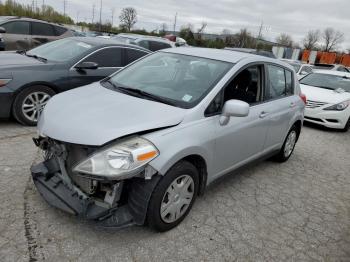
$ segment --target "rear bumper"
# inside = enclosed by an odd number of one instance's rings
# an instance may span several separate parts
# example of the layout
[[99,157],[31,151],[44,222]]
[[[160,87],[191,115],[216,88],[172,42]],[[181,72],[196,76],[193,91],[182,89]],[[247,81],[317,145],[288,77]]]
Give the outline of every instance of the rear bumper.
[[349,108],[343,111],[328,111],[320,109],[307,109],[306,107],[305,111],[305,115],[304,120],[310,122],[324,126],[330,128],[338,129],[342,129],[345,127],[348,120],[350,116],[350,110]]

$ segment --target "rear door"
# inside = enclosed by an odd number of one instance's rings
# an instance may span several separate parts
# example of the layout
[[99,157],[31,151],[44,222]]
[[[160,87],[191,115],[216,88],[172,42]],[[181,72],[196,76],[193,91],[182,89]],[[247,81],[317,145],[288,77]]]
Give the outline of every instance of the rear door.
[[124,62],[124,49],[120,47],[104,47],[94,52],[83,59],[79,62],[77,64],[81,62],[93,62],[98,64],[98,68],[94,69],[78,70],[73,67],[71,68],[69,73],[71,78],[71,83],[72,87],[76,87],[86,85],[100,80],[108,76],[121,69],[125,63]]
[[266,67],[267,83],[264,95],[264,99],[266,106],[265,116],[269,123],[269,128],[267,134],[265,146],[265,150],[277,149],[281,147],[287,134],[291,120],[293,117],[297,102],[298,97],[294,95],[294,83],[295,79],[293,79],[294,74],[290,70],[280,66],[272,64],[267,64]]
[[1,27],[5,28],[6,32],[6,33],[2,34],[3,38],[5,42],[5,50],[27,50],[31,48],[30,22],[24,21],[12,21],[1,25]]
[[57,39],[56,35],[56,31],[53,25],[39,22],[31,22],[32,43],[33,48],[40,45]]

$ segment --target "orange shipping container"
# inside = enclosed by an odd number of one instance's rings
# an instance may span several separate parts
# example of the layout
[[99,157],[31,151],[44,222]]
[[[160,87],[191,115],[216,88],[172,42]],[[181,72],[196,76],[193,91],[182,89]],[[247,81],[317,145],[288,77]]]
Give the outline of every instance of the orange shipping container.
[[345,66],[348,67],[350,67],[350,56],[348,53],[347,55],[343,55],[341,59],[341,62],[340,63]]
[[304,50],[302,56],[302,61],[307,62],[309,61],[310,51],[311,50]]
[[321,56],[319,61],[321,61],[318,63],[325,64],[334,64],[336,60],[337,55],[338,54],[334,53],[323,52]]

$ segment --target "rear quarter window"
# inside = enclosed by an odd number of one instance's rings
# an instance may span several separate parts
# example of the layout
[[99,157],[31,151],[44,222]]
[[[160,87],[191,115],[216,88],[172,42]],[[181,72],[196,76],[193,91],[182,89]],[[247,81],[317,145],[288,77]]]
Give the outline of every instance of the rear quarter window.
[[53,27],[55,28],[56,36],[60,36],[67,32],[67,29],[63,27],[57,26]]

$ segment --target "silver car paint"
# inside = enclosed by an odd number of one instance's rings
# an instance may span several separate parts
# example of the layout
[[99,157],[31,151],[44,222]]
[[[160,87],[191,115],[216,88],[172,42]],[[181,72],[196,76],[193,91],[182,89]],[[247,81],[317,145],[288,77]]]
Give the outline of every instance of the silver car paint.
[[71,143],[86,145],[100,146],[115,139],[126,135],[148,130],[176,125],[181,122],[187,110],[123,94],[103,87],[98,83],[94,83],[87,86],[71,90],[55,96],[47,104],[38,124],[39,132],[54,139]]
[[[197,155],[203,158],[206,162],[208,178],[208,184],[221,175],[275,150],[280,149],[291,126],[297,121],[303,121],[304,104],[299,96],[300,91],[299,84],[295,80],[295,95],[268,102],[262,103],[251,107],[248,117],[232,117],[227,125],[220,125],[219,116],[205,117],[204,112],[210,103],[227,82],[233,77],[244,67],[253,63],[271,63],[289,68],[293,72],[293,68],[277,60],[253,55],[221,50],[189,48],[166,49],[167,52],[196,55],[235,63],[231,70],[223,77],[211,91],[198,105],[191,109],[181,109],[146,100],[142,100],[115,92],[115,94],[107,93],[112,91],[98,88],[98,83],[83,88],[79,88],[56,97],[49,102],[39,123],[39,133],[67,142],[91,145],[100,145],[124,135],[161,127],[172,126],[168,128],[144,134],[143,137],[151,141],[160,150],[160,155],[148,164],[163,175],[177,162],[188,155]],[[60,113],[62,103],[66,105],[67,109]],[[262,117],[261,112],[268,112],[266,116]],[[105,93],[100,97],[99,92]],[[295,72],[293,79],[297,79]],[[71,113],[72,117],[66,117]]]

